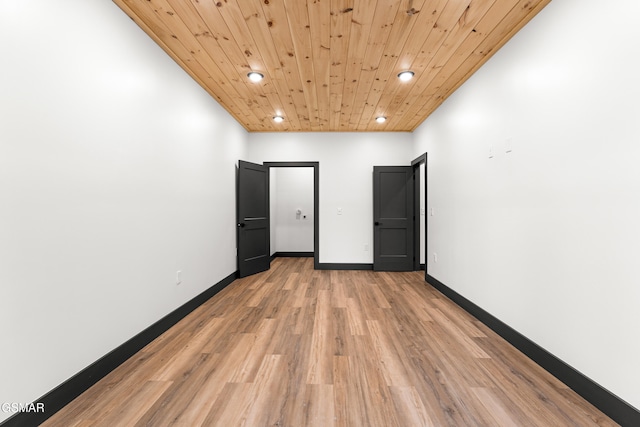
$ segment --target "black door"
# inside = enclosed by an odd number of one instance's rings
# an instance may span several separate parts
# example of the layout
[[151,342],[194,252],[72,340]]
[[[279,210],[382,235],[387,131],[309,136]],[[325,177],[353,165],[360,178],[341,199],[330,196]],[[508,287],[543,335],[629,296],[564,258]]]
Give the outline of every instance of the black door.
[[414,262],[413,199],[413,168],[409,166],[374,166],[373,198],[374,202],[374,270],[381,271],[412,271]]
[[239,276],[242,277],[268,270],[270,266],[269,194],[269,170],[267,166],[259,165],[239,160],[237,188],[237,233],[238,267]]

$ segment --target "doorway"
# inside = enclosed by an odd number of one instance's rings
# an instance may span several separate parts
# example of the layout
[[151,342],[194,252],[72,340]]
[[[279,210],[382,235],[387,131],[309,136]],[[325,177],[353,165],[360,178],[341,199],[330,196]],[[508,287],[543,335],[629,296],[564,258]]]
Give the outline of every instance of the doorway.
[[[313,211],[312,215],[313,231],[313,248],[314,268],[319,270],[319,162],[264,162],[263,164],[271,170],[271,168],[313,168]],[[295,215],[295,221],[305,222],[305,210],[301,207],[296,207],[293,212],[288,213]],[[310,216],[310,212],[306,212],[306,215]],[[276,229],[271,231],[275,234]],[[301,213],[297,213],[299,209]]]
[[427,238],[426,204],[427,200],[427,152],[412,161],[410,166],[374,166],[373,176],[374,180],[373,185],[374,204],[373,217],[374,252],[373,269],[387,271],[418,271],[424,269],[426,278],[427,264],[427,258],[426,254]]
[[427,274],[427,264],[428,260],[427,253],[427,237],[428,233],[427,208],[427,197],[428,191],[427,178],[428,154],[426,152],[411,162],[413,168],[414,184],[414,221],[415,239],[414,246],[415,250],[414,271],[425,269],[425,279]]

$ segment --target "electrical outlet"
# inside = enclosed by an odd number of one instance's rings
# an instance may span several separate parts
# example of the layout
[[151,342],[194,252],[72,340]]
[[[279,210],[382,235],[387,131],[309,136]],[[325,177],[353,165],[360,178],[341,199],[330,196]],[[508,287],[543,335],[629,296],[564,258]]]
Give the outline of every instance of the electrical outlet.
[[337,208],[337,215],[342,215],[343,211],[342,208]]
[[181,279],[182,273],[181,269],[176,272],[176,285],[180,285],[182,282],[182,277]]

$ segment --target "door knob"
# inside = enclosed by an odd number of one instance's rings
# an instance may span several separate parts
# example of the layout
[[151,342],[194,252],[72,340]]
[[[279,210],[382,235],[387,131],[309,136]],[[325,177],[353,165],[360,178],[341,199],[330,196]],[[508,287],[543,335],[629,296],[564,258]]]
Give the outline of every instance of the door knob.
[[242,228],[243,227],[245,227],[245,223],[243,222],[241,223],[239,223],[238,226]]
[[382,225],[377,221],[373,223],[375,224],[373,225],[377,226]]

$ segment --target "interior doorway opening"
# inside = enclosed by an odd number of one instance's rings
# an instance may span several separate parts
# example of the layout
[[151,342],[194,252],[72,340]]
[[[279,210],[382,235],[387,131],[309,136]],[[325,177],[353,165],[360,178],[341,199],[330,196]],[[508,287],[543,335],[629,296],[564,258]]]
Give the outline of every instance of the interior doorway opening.
[[270,194],[277,199],[271,203],[271,256],[314,256],[314,268],[318,270],[319,260],[319,162],[263,162],[270,170]]
[[427,222],[428,168],[428,157],[426,152],[411,162],[414,173],[414,231],[415,235],[414,244],[415,251],[414,270],[425,269],[425,278],[427,274],[427,265],[428,259],[427,252],[428,220]]
[[289,256],[296,257],[313,256],[313,221],[314,215],[313,208],[314,204],[313,195],[313,169],[306,167],[269,167],[270,198],[271,256]]
[[374,201],[373,218],[374,251],[373,262],[373,269],[383,271],[416,271],[425,270],[425,278],[427,267],[427,152],[412,161],[410,166],[373,166],[373,196]]

